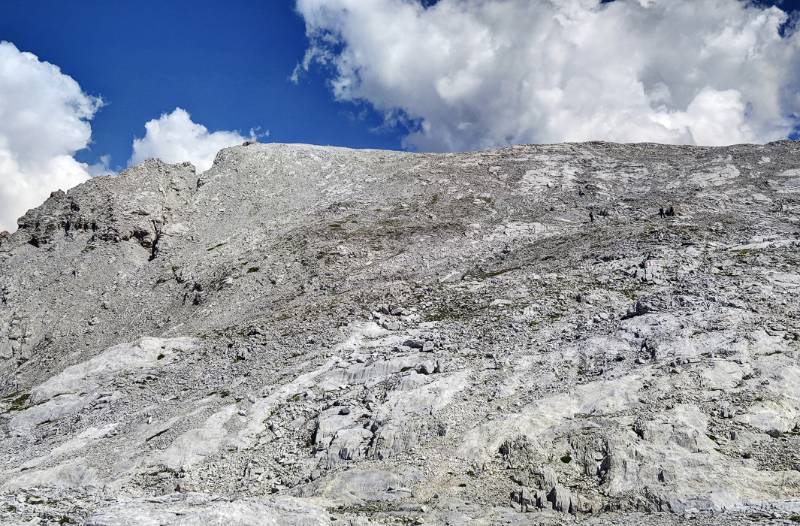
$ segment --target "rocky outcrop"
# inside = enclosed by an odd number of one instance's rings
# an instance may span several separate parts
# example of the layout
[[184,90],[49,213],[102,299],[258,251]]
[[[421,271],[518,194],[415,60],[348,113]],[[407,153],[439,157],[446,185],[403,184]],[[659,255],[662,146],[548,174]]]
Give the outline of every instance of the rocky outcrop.
[[0,238],[0,523],[40,521],[95,524],[329,524],[495,524],[676,524],[691,518],[703,524],[738,524],[756,520],[790,521],[800,513],[800,399],[799,146],[788,142],[708,148],[593,143],[518,147],[475,153],[444,155],[256,144],[222,150],[211,170],[198,175],[192,166],[148,161],[116,177],[96,178],[67,192],[58,192],[19,220],[20,229]]

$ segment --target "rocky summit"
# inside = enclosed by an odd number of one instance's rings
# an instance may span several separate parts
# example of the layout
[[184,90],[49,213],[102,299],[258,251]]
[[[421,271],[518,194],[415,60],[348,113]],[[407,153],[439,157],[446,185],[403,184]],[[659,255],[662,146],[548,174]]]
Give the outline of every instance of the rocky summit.
[[249,144],[220,151],[211,170],[197,174],[192,165],[148,161],[117,176],[96,178],[65,193],[60,191],[20,219],[17,232],[0,234],[0,523],[117,525],[540,524],[792,524],[800,521],[800,144],[784,142],[716,148],[596,143],[516,147],[465,154],[423,154],[278,144]]

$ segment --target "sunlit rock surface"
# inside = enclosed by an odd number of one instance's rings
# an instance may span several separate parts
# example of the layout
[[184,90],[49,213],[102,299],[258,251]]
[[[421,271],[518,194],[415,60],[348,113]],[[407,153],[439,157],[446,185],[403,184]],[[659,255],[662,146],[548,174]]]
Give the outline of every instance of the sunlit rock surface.
[[800,510],[800,146],[784,142],[716,148],[593,143],[518,147],[476,153],[437,155],[257,143],[221,151],[209,172],[149,160],[117,177],[95,178],[25,214],[16,233],[0,237],[0,516],[2,524],[411,524],[678,524],[692,516],[703,525],[794,520]]

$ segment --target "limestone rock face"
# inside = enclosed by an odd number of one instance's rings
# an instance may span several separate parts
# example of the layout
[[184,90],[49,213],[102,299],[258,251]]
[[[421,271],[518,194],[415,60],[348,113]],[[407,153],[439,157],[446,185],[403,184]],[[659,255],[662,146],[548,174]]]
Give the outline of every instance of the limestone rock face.
[[800,145],[788,142],[716,148],[594,143],[519,147],[465,154],[418,154],[292,145],[254,144],[222,150],[211,169],[198,175],[192,166],[148,161],[116,177],[98,178],[52,197],[20,219],[17,232],[0,234],[0,524],[569,524],[676,524],[693,516],[699,523],[732,524],[800,517]]

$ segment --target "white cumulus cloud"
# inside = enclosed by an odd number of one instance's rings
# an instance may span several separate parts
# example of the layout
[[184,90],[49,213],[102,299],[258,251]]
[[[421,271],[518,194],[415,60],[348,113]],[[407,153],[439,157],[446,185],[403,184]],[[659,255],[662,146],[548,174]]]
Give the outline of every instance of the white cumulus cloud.
[[788,137],[800,115],[800,36],[791,30],[783,37],[778,32],[788,15],[776,7],[760,7],[743,0],[620,0],[601,4],[599,0],[442,0],[427,9],[419,0],[297,0],[296,9],[304,17],[310,47],[292,79],[316,63],[331,69],[333,94],[340,101],[364,101],[385,114],[388,121],[408,124],[405,146],[426,150],[463,150],[515,143],[608,140],[623,142],[649,141],[712,145],[766,141]]
[[91,135],[90,121],[103,102],[99,99],[86,94],[72,78],[62,73],[58,67],[40,60],[33,54],[19,51],[11,42],[0,41],[0,230],[16,230],[16,220],[29,209],[42,203],[53,190],[70,188],[88,179],[95,168],[74,160],[74,153],[89,146]]
[[203,125],[193,122],[189,113],[181,108],[176,108],[172,113],[160,115],[160,118],[148,121],[145,125],[146,132],[143,138],[135,138],[133,142],[133,153],[129,164],[139,163],[149,158],[157,158],[168,163],[190,162],[200,171],[208,170],[212,165],[216,154],[220,149],[240,144],[255,137],[253,130],[248,138],[235,131],[217,131],[211,132]]

